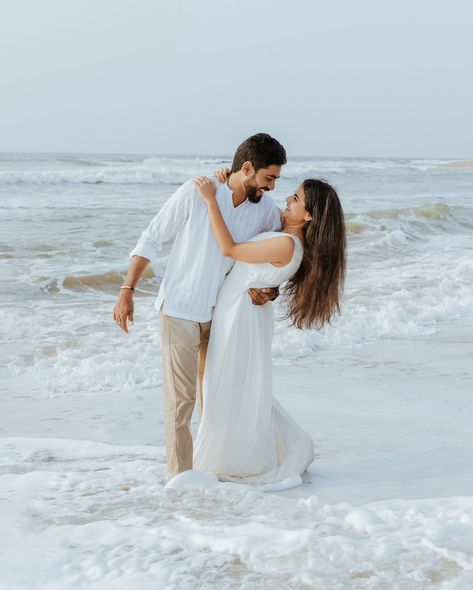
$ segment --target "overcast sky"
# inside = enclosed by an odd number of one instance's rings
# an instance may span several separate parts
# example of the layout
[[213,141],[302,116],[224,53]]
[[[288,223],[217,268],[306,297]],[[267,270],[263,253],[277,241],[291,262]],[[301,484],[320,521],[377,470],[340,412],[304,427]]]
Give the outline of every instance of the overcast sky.
[[260,130],[271,133],[285,145],[290,155],[353,156],[473,157],[473,1],[403,0],[394,1],[370,0],[167,0],[0,0],[0,151],[173,153],[228,154],[245,137]]

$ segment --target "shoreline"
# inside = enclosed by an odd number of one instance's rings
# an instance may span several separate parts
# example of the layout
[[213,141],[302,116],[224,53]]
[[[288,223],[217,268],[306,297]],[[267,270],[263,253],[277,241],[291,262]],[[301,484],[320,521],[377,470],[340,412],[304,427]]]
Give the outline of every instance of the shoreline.
[[[0,443],[3,458],[1,506],[6,537],[0,555],[3,587],[14,590],[37,587],[39,576],[50,588],[112,590],[118,587],[162,588],[235,588],[249,585],[260,588],[358,588],[364,580],[371,587],[429,588],[435,579],[459,589],[471,587],[471,540],[473,532],[473,442],[471,438],[471,363],[473,352],[473,319],[447,322],[432,335],[375,340],[341,350],[321,350],[315,356],[274,368],[274,396],[315,441],[316,459],[304,476],[304,485],[286,491],[261,493],[248,486],[221,483],[214,487],[165,488],[167,470],[162,427],[162,394],[160,386],[131,391],[46,397],[23,377],[1,394],[7,420],[0,424]],[[419,584],[419,572],[425,572],[425,584]]]
[[[277,494],[289,498],[306,498],[314,494],[325,502],[346,502],[356,505],[393,498],[417,499],[441,496],[473,495],[473,443],[470,436],[471,413],[470,404],[468,342],[473,343],[473,321],[451,323],[432,336],[369,342],[348,348],[343,361],[331,350],[322,350],[317,356],[273,368],[275,398],[314,439],[316,458],[303,478],[303,486]],[[0,437],[21,437],[93,440],[115,445],[146,445],[164,457],[161,387],[96,395],[29,398],[28,416],[35,416],[33,423],[24,412],[25,396],[18,393],[29,385],[17,380],[10,395],[3,399],[4,411],[10,420],[0,426]],[[441,339],[443,346],[442,358],[435,356]],[[393,366],[398,366],[396,383],[392,381]],[[165,479],[165,461],[157,466]],[[194,435],[197,428],[197,410],[192,422]]]

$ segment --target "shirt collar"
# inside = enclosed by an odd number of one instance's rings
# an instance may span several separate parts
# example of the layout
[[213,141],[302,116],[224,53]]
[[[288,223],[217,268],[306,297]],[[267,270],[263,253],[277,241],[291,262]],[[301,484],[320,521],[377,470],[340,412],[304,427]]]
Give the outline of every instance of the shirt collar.
[[243,206],[249,202],[248,198],[247,198],[239,205],[235,207],[233,204],[233,192],[226,182],[222,186],[224,187],[228,195],[228,196],[232,201],[232,206],[234,210],[241,208]]

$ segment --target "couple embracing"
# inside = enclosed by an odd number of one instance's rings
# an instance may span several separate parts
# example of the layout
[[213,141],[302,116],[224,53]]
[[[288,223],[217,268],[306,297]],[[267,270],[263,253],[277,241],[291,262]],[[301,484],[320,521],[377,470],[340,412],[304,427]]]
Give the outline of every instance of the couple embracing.
[[[190,469],[217,475],[219,480],[250,484],[262,488],[286,481],[301,483],[300,476],[314,460],[313,441],[273,397],[271,347],[274,325],[273,301],[283,283],[288,317],[297,328],[320,328],[338,311],[346,266],[346,239],[343,212],[336,190],[323,180],[307,179],[286,199],[286,208],[281,211],[266,192],[273,190],[286,160],[286,152],[279,142],[267,134],[259,133],[245,140],[236,151],[230,171],[222,171],[214,178],[198,177],[183,184],[169,199],[151,222],[130,254],[131,263],[114,310],[114,319],[125,332],[133,317],[133,291],[147,265],[157,258],[164,242],[174,240],[155,306],[159,311],[162,355],[165,435],[169,479]],[[191,419],[197,396],[199,400],[200,420],[195,442],[192,438]]]

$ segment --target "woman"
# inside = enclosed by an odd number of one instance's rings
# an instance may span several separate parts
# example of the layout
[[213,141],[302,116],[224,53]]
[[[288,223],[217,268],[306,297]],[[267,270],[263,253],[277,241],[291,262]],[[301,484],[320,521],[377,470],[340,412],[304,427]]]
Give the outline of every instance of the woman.
[[245,243],[235,243],[224,222],[215,197],[216,185],[204,176],[194,180],[202,199],[207,203],[212,229],[222,253],[236,260],[220,291],[214,313],[203,384],[204,408],[194,447],[194,470],[215,473],[220,480],[252,484],[265,489],[284,480],[293,486],[301,483],[300,476],[314,459],[313,442],[272,396],[272,378],[271,343],[274,329],[273,307],[271,303],[261,306],[253,305],[247,292],[249,288],[275,287],[287,281],[288,315],[297,328],[323,327],[339,309],[346,264],[346,240],[343,213],[336,191],[325,181],[306,179],[295,193],[286,199],[287,207],[282,213],[282,232],[265,232]]

